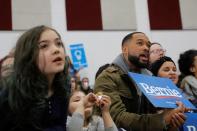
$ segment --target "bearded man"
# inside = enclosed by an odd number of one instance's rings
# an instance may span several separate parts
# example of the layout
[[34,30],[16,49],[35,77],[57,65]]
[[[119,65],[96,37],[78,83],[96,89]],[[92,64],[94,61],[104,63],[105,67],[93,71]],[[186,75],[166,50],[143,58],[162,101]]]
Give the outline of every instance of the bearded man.
[[127,35],[122,41],[122,53],[118,55],[109,67],[103,71],[97,78],[95,82],[94,89],[95,93],[101,92],[106,95],[110,96],[112,103],[110,109],[110,113],[113,119],[117,126],[117,127],[126,129],[128,131],[153,131],[174,130],[181,126],[184,122],[186,118],[183,113],[187,110],[186,109],[183,104],[179,102],[177,109],[165,110],[161,113],[157,113],[156,110],[148,101],[136,85],[130,78],[128,75],[128,72],[132,72],[151,75],[150,71],[147,70],[148,65],[149,61],[149,50],[151,43],[148,38],[144,33],[140,32],[135,32]]

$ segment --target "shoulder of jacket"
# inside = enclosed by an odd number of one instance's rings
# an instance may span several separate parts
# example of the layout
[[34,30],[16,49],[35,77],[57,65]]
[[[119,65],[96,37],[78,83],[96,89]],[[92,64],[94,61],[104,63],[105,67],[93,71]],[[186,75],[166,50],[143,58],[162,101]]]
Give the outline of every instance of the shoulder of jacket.
[[181,82],[181,83],[185,84],[186,83],[190,83],[192,81],[193,77],[194,76],[189,76],[191,75],[184,77]]
[[117,72],[121,69],[120,68],[114,65],[110,65],[106,70],[106,71],[111,73],[113,72]]

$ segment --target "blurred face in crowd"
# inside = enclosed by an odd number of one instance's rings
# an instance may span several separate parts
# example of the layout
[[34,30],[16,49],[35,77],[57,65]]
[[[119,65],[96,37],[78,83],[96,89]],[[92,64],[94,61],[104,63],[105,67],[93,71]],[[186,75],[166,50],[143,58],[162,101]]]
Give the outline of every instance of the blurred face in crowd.
[[50,29],[46,29],[41,35],[39,41],[39,46],[38,44],[39,49],[38,60],[37,59],[38,66],[41,71],[42,72],[46,75],[53,75],[59,72],[63,71],[65,62],[65,54],[63,44],[60,38],[56,32]]
[[177,84],[178,80],[177,68],[176,67],[174,63],[170,61],[167,61],[163,63],[158,72],[158,76],[161,77],[163,77],[168,78],[172,80],[174,84]]
[[12,70],[12,67],[14,62],[14,58],[12,57],[8,57],[2,62],[1,69],[1,76],[4,77],[10,74]]
[[123,53],[125,57],[128,62],[129,65],[133,65],[138,68],[144,68],[148,66],[149,52],[150,42],[148,38],[145,34],[141,33],[135,33],[137,34],[133,34],[132,38],[125,43],[122,48],[123,52]]
[[76,81],[77,80],[73,77],[71,77],[71,92],[75,91],[77,86]]
[[195,56],[193,61],[193,65],[190,69],[190,70],[194,75],[197,79],[197,56]]
[[[74,113],[77,108],[77,107],[81,106],[81,104],[85,96],[85,94],[81,91],[75,91],[71,97],[70,99],[69,106],[69,113],[72,114]],[[85,107],[84,113],[86,118],[90,116],[92,114],[93,106],[88,106],[90,107]]]
[[82,86],[84,90],[87,90],[89,87],[89,79],[87,78],[83,78],[82,81]]
[[154,44],[152,45],[151,46],[149,52],[149,62],[150,64],[154,62],[165,55],[166,50],[162,48],[162,46],[158,44]]

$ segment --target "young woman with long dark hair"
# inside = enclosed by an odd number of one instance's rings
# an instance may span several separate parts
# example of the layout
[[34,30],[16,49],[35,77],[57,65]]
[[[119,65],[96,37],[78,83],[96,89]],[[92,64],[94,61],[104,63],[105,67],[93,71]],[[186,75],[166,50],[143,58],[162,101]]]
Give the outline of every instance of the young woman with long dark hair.
[[35,131],[39,130],[46,131],[65,131],[66,129],[65,123],[66,123],[68,101],[67,97],[67,93],[66,89],[68,84],[67,76],[68,76],[67,72],[65,68],[65,49],[59,33],[55,30],[49,27],[43,26],[37,26],[27,31],[21,35],[16,44],[16,47],[14,59],[13,71],[2,86],[3,86],[3,90],[0,93],[0,130],[3,131],[20,131],[18,130]]

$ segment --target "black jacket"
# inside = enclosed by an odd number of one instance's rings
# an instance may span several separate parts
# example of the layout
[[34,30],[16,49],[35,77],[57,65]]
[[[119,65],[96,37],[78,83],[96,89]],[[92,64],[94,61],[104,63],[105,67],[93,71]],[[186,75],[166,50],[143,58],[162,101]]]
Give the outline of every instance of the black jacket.
[[[66,127],[67,109],[68,103],[66,97],[64,100],[63,98],[56,95],[51,96],[50,98],[46,100],[46,105],[47,105],[43,110],[39,110],[39,108],[37,112],[41,115],[36,115],[36,117],[30,118],[29,119],[29,115],[24,112],[21,113],[21,115],[26,117],[21,117],[12,111],[8,103],[8,90],[1,90],[0,93],[0,131],[58,131],[66,131]],[[32,119],[35,118],[37,119]]]

